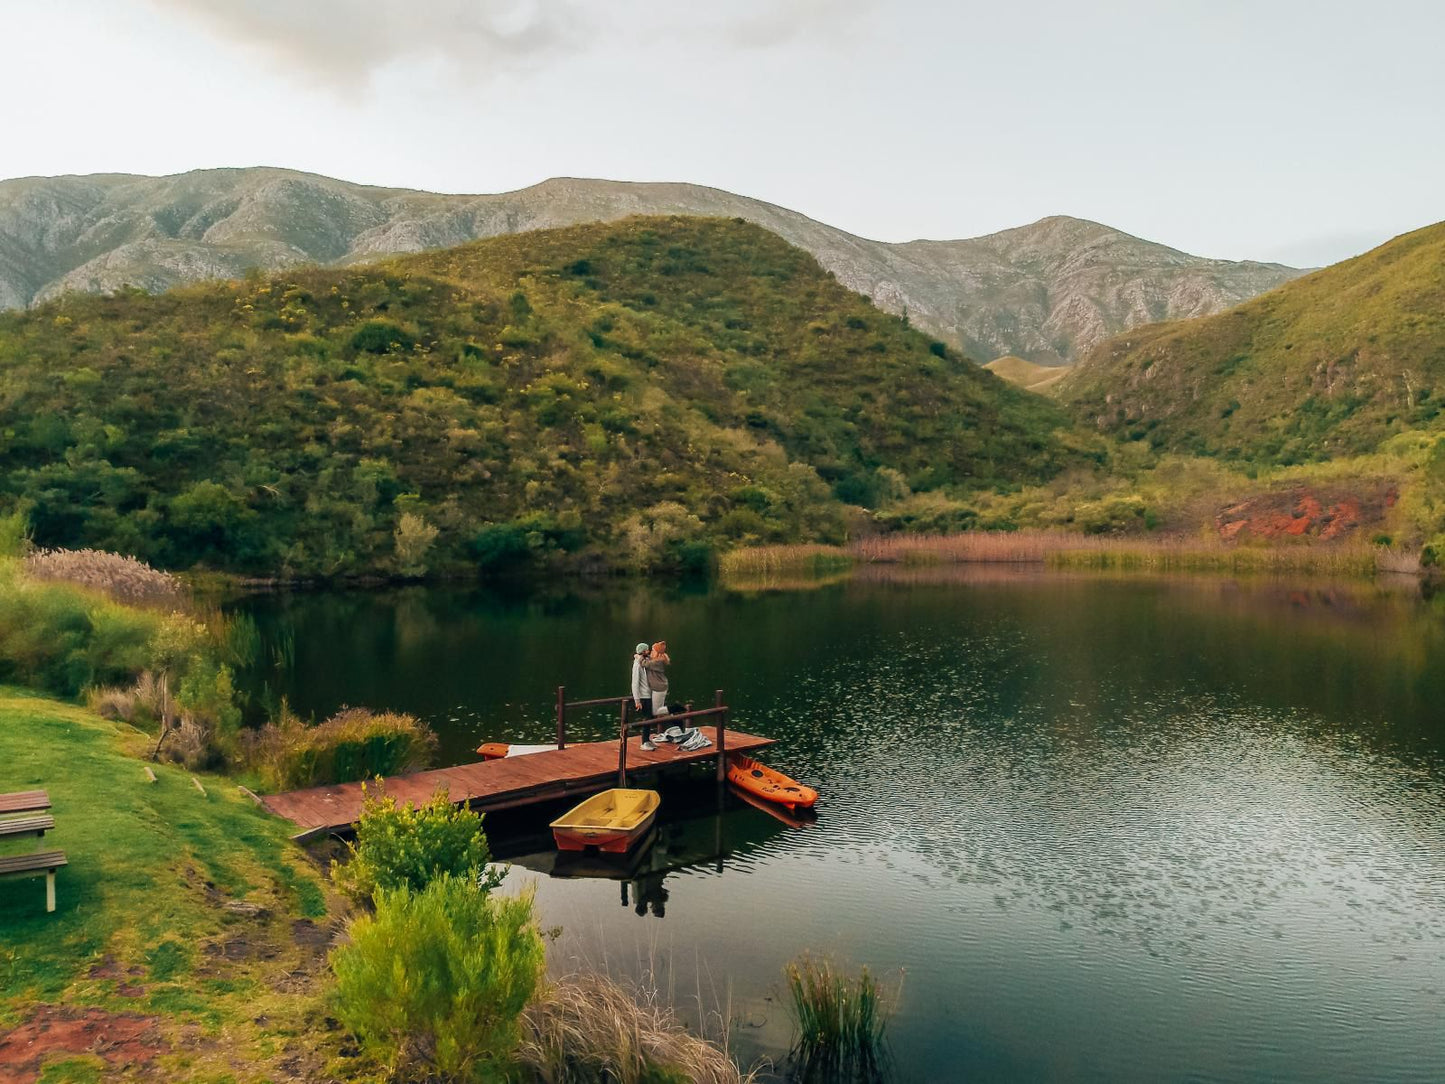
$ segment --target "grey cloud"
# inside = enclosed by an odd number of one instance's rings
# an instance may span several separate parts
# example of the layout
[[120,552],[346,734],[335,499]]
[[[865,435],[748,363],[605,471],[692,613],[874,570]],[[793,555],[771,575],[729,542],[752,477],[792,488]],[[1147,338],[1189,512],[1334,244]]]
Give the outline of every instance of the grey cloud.
[[670,0],[245,0],[151,0],[156,6],[191,18],[224,39],[258,48],[291,74],[351,86],[364,83],[372,71],[404,59],[440,59],[458,72],[481,78],[620,39],[648,42],[655,47],[708,45],[746,49],[771,47],[800,40],[832,40],[851,29],[860,17],[878,6],[878,0],[724,0],[706,6]]
[[581,5],[559,0],[246,0],[152,0],[157,6],[194,18],[222,38],[256,47],[295,73],[348,84],[362,82],[376,69],[406,58],[442,59],[462,71],[485,76],[575,45],[582,27]]

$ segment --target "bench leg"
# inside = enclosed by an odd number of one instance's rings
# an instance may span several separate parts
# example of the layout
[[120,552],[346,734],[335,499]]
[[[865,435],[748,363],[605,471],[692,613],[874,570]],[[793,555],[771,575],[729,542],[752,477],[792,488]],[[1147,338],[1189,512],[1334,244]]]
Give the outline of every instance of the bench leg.
[[46,887],[47,913],[56,911],[55,880],[56,874],[55,870],[48,870],[46,876]]

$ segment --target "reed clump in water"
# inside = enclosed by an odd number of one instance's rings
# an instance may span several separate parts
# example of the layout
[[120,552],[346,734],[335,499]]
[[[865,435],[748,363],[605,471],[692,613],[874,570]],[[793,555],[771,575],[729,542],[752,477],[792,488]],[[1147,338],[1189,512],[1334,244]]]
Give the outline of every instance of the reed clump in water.
[[792,1055],[795,1079],[802,1081],[882,1081],[887,1062],[885,1039],[887,1024],[896,1003],[896,994],[890,995],[864,966],[855,978],[830,961],[802,955],[787,965],[785,972],[798,1039]]
[[638,998],[601,973],[574,975],[554,984],[523,1013],[523,1039],[517,1058],[531,1080],[546,1084],[666,1084],[685,1081],[706,1084],[750,1084],[756,1074],[742,1073],[723,1048],[688,1032],[655,997]]
[[749,547],[730,551],[722,555],[719,566],[721,573],[728,577],[774,575],[781,573],[807,573],[822,574],[848,569],[855,559],[848,551],[836,546],[817,544],[794,544]]

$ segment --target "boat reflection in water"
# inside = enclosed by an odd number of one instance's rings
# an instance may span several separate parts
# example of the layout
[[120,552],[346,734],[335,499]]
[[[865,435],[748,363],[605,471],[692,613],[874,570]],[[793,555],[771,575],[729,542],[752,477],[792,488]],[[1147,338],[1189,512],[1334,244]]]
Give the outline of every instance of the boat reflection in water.
[[626,854],[611,855],[592,852],[560,852],[552,844],[551,837],[535,830],[534,824],[500,824],[494,836],[491,816],[488,820],[494,857],[548,877],[566,879],[593,878],[620,882],[620,905],[633,909],[638,916],[665,917],[669,895],[665,880],[671,874],[707,866],[720,873],[728,863],[746,863],[751,855],[766,848],[791,828],[807,826],[813,818],[798,818],[727,787],[720,802],[715,789],[706,784],[667,791],[657,821],[645,838]]

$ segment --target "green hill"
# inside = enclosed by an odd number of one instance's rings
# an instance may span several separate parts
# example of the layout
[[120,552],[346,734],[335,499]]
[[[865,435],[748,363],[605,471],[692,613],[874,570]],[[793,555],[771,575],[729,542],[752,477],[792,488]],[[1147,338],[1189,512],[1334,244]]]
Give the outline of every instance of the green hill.
[[1029,390],[1041,393],[1056,386],[1070,371],[1069,366],[1044,366],[1013,355],[1007,355],[988,362],[983,367],[1006,381]]
[[1132,330],[1101,345],[1060,386],[1059,395],[1092,424],[1169,449],[1286,464],[1367,452],[1405,428],[1438,428],[1445,403],[1445,222],[1401,236],[1368,253],[1287,284],[1220,315]]
[[713,548],[742,542],[839,539],[849,504],[869,505],[901,491],[959,491],[1047,479],[1070,458],[1054,434],[1065,422],[1055,406],[1011,387],[842,287],[805,252],[740,219],[642,218],[509,236],[351,269],[314,269],[181,288],[162,295],[66,296],[30,311],[0,315],[0,510],[23,508],[41,546],[93,546],[133,553],[161,566],[320,576],[494,567],[560,553],[641,567],[696,561]]

